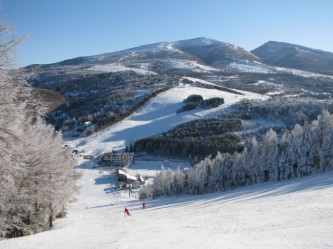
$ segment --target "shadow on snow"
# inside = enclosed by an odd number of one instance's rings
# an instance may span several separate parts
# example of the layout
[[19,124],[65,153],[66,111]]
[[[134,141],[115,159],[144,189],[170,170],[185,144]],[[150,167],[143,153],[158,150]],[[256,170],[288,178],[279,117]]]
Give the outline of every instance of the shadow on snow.
[[179,197],[163,197],[150,201],[150,210],[155,210],[173,207],[191,205],[194,203],[200,203],[206,206],[233,202],[238,201],[245,202],[249,200],[259,199],[267,197],[274,197],[286,195],[302,191],[308,191],[319,190],[324,188],[333,187],[333,169],[324,173],[318,175],[303,177],[295,179],[276,182],[263,183],[250,186],[240,187],[224,192],[217,192],[208,194],[191,196],[193,195],[183,195]]

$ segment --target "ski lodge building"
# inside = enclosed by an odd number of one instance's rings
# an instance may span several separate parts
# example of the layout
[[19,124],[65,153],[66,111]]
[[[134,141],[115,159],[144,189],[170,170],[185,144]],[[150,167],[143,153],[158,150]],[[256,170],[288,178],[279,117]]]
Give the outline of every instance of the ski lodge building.
[[112,152],[106,153],[102,155],[102,161],[105,162],[109,163],[111,166],[120,167],[128,166],[133,162],[134,154],[133,152],[118,153],[113,151]]

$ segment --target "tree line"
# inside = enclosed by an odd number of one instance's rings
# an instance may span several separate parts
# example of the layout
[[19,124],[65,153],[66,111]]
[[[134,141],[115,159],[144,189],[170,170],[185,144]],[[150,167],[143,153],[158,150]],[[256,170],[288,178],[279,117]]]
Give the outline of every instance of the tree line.
[[231,153],[235,151],[241,151],[242,147],[240,138],[232,132],[241,130],[241,121],[236,119],[232,120],[216,119],[199,119],[182,124],[167,132],[162,134],[138,140],[134,143],[134,147],[129,149],[132,151],[143,152],[167,156],[172,156],[188,158],[192,161],[196,162],[204,158],[209,155],[215,156],[218,151]]
[[316,174],[320,173],[332,168],[333,164],[333,116],[329,111],[324,111],[317,118],[311,122],[306,122],[303,126],[297,125],[291,130],[286,131],[280,136],[272,129],[268,131],[260,142],[254,137],[248,140],[242,152],[226,153],[218,153],[216,157],[208,157],[197,164],[190,170],[180,170],[162,169],[155,179],[153,185],[142,189],[140,197],[144,198],[152,193],[154,197],[163,196],[189,194],[201,194],[219,191],[225,191],[239,186],[250,185],[270,181],[277,181]]
[[194,95],[191,95],[182,101],[186,104],[184,106],[177,110],[177,113],[179,113],[192,110],[198,108],[198,107],[207,108],[214,108],[224,104],[224,99],[219,97],[215,97],[204,100],[202,96],[197,94],[192,94]]

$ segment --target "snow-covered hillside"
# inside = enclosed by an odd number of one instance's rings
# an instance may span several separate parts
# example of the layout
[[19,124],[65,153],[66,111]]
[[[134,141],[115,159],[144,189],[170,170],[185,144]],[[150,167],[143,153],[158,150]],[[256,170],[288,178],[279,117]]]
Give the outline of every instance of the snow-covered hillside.
[[[120,249],[131,248],[173,249],[186,248],[249,248],[264,249],[297,248],[302,249],[319,248],[324,249],[333,248],[333,171],[324,174],[287,181],[261,184],[239,188],[234,190],[199,196],[187,196],[163,198],[147,201],[147,209],[143,210],[135,194],[130,196],[127,191],[115,191],[116,176],[107,171],[93,169],[94,163],[80,158],[76,166],[83,175],[77,184],[82,187],[76,202],[72,203],[66,218],[56,220],[54,229],[31,236],[0,241],[0,249],[105,249],[116,248]],[[112,127],[89,138],[74,141],[78,149],[88,153],[97,154],[122,148],[132,140],[166,131],[178,124],[195,118],[214,116],[215,112],[243,98],[262,98],[263,96],[245,92],[241,95],[210,89],[188,86],[174,88],[157,96],[132,116],[120,122]],[[200,110],[176,114],[176,110],[182,105],[181,101],[191,94],[201,94],[204,98],[223,97],[226,104],[214,109]],[[159,170],[160,165],[145,164],[137,161],[128,172],[152,176]],[[123,211],[125,206],[131,210],[131,217],[124,216]],[[211,82],[199,80],[201,83],[211,85]],[[170,166],[176,167],[177,163],[171,162]],[[194,81],[199,79],[187,78]]]
[[[147,104],[132,116],[116,124],[108,129],[87,138],[82,138],[73,142],[73,146],[87,154],[99,155],[106,152],[123,149],[130,144],[131,141],[168,131],[175,126],[184,122],[203,117],[215,117],[215,113],[244,98],[253,99],[264,99],[268,97],[253,93],[242,91],[237,91],[245,95],[236,94],[213,89],[209,89],[185,85],[185,87],[176,87],[161,94],[154,98]],[[199,94],[205,99],[216,97],[224,97],[225,104],[213,109],[198,109],[177,114],[177,110],[183,105],[183,100],[193,94]],[[213,84],[200,79],[190,78],[193,82],[197,80],[203,83]]]

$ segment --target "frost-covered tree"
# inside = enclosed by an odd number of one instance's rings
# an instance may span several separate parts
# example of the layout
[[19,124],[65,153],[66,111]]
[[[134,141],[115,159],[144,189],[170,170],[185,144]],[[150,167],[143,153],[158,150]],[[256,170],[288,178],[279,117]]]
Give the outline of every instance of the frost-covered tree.
[[11,211],[12,204],[8,204],[16,197],[15,184],[15,180],[21,173],[23,169],[19,159],[22,155],[20,153],[20,148],[16,145],[21,142],[20,139],[25,116],[25,103],[19,101],[20,93],[26,93],[22,87],[22,82],[15,72],[9,70],[12,61],[11,56],[12,53],[20,39],[18,39],[9,33],[9,26],[6,24],[0,24],[0,237],[3,235],[7,227],[6,214]]
[[25,134],[27,139],[27,143],[24,149],[24,154],[23,163],[25,167],[25,173],[21,178],[20,187],[24,186],[18,194],[22,196],[22,198],[26,199],[25,203],[26,209],[30,208],[29,213],[26,214],[30,224],[32,219],[40,219],[44,221],[48,219],[49,223],[41,222],[44,226],[48,226],[52,227],[52,222],[56,215],[64,211],[74,191],[74,186],[75,175],[72,167],[72,163],[70,151],[61,149],[62,140],[61,133],[54,133],[54,127],[46,126],[39,117],[34,124],[26,127]]
[[255,183],[258,181],[257,176],[258,178],[260,172],[259,167],[259,151],[260,147],[258,142],[254,136],[253,138],[249,140],[246,147],[245,148],[244,153],[244,163],[247,169],[248,173],[246,177],[249,184]]
[[46,126],[40,117],[44,110],[43,105],[36,96],[31,94],[31,89],[26,82],[27,76],[21,71],[13,68],[11,59],[12,51],[20,40],[8,34],[8,25],[0,24],[0,237],[8,237],[21,236],[25,229],[37,230],[44,229],[52,225],[52,221],[59,213],[63,212],[75,189],[74,182],[76,175],[72,167],[72,161],[67,152],[61,148],[61,134],[55,134],[53,127]]
[[258,165],[260,173],[260,182],[267,181],[271,178],[272,173],[273,175],[273,170],[275,166],[276,160],[278,153],[277,140],[278,140],[276,132],[274,130],[270,129],[266,134],[263,139],[262,145],[259,154],[259,160]]
[[[297,124],[292,130],[284,132],[279,137],[275,131],[271,129],[265,134],[261,142],[259,142],[254,138],[250,139],[242,152],[218,154],[215,158],[208,157],[195,165],[192,169],[181,172],[181,171],[162,170],[155,179],[153,184],[154,196],[177,194],[181,193],[190,194],[200,194],[217,191],[223,191],[240,186],[269,181],[276,181],[309,175],[322,172],[329,168],[333,168],[333,115],[327,111],[323,111],[315,120],[310,123],[306,123],[302,126]],[[182,177],[170,177],[177,175]],[[174,189],[178,189],[177,193]]]
[[317,153],[316,157],[318,161],[317,169],[321,172],[325,171],[326,163],[327,159],[328,159],[333,155],[329,153],[331,150],[329,146],[327,146],[332,141],[329,141],[330,135],[332,131],[333,127],[333,117],[329,112],[325,110],[318,116],[317,120],[313,121],[312,124],[312,132],[314,140],[315,148],[317,152]]
[[278,180],[289,179],[296,176],[295,171],[300,163],[301,159],[301,155],[299,151],[301,147],[301,140],[304,131],[302,126],[296,125],[294,129],[290,131],[285,132],[282,136],[279,146],[281,151],[279,158],[279,163],[278,167],[280,174]]
[[180,195],[184,193],[185,189],[184,183],[185,181],[185,177],[186,177],[184,172],[179,168],[177,168],[174,172],[174,181],[173,179],[174,185],[174,192],[176,195]]

